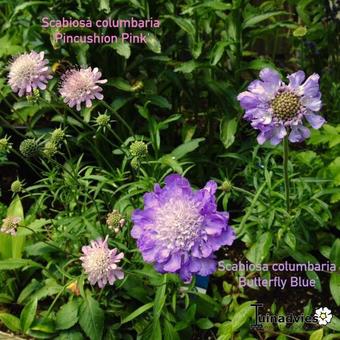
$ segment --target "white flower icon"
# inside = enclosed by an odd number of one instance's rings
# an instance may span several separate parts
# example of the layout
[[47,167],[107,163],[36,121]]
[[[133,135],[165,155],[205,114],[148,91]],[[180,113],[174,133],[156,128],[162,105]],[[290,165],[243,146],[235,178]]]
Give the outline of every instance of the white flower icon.
[[315,312],[314,316],[316,317],[319,324],[320,325],[326,325],[331,322],[331,320],[333,316],[331,310],[326,307],[322,307],[318,309]]

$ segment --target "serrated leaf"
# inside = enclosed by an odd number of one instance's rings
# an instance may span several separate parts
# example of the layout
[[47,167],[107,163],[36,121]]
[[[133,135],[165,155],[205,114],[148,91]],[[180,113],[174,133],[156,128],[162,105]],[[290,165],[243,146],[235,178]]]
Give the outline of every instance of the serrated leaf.
[[102,338],[104,323],[104,312],[101,308],[98,301],[94,299],[91,295],[89,291],[87,291],[84,300],[80,306],[79,313],[79,324],[86,334],[91,340],[97,340]]
[[18,269],[24,267],[40,267],[40,264],[28,259],[9,259],[5,260],[1,260],[0,263],[0,270],[11,270]]
[[78,303],[76,300],[72,300],[67,303],[67,304],[63,305],[57,313],[56,316],[56,329],[61,330],[65,330],[70,328],[76,324],[78,320],[78,307],[79,309]]

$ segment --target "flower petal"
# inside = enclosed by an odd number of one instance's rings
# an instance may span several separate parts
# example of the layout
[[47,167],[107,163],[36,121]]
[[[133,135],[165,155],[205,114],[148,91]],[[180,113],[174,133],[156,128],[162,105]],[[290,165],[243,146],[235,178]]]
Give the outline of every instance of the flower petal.
[[307,120],[311,125],[314,129],[318,129],[322,127],[322,126],[326,121],[323,117],[319,115],[313,114],[309,113],[311,114],[306,114],[304,115]]

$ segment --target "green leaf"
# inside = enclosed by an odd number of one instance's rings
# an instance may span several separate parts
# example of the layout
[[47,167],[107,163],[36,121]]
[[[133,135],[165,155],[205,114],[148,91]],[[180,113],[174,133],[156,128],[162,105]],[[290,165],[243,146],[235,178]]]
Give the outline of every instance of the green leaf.
[[330,290],[333,298],[337,305],[338,307],[340,304],[340,274],[338,274],[334,272],[334,273],[331,274],[330,281]]
[[98,301],[94,299],[91,295],[89,291],[87,291],[84,299],[80,307],[79,314],[79,324],[86,334],[91,340],[97,340],[102,338],[104,323],[104,312],[101,308]]
[[293,36],[296,37],[304,37],[307,33],[307,28],[303,26],[300,26],[296,28],[293,32]]
[[50,334],[55,332],[55,325],[54,321],[48,318],[44,318],[42,319],[41,319],[34,321],[30,328],[30,331],[37,331],[46,333],[50,333]]
[[267,233],[262,234],[259,239],[255,242],[247,253],[246,256],[248,260],[256,264],[261,263],[263,262],[268,255],[271,247],[272,245],[272,236],[270,232],[265,232]]
[[295,250],[296,244],[296,240],[295,235],[291,232],[287,232],[287,234],[286,234],[284,239],[286,244],[293,250]]
[[22,219],[24,219],[24,213],[22,204],[19,196],[17,195],[16,195],[10,204],[7,211],[7,216],[18,217],[19,217]]
[[189,60],[191,61],[184,62],[179,65],[181,66],[177,66],[174,70],[176,72],[188,73],[192,73],[199,65],[195,60]]
[[328,326],[327,327],[331,329],[336,331],[340,331],[340,319],[334,315],[333,316],[330,323],[326,325]]
[[242,25],[243,29],[245,29],[256,25],[261,22],[278,15],[287,14],[289,13],[282,11],[274,11],[276,12],[271,12],[253,16],[250,17],[245,19]]
[[159,41],[155,35],[151,33],[148,33],[146,37],[146,44],[149,49],[153,52],[158,54],[161,53],[161,45]]
[[165,275],[163,275],[161,285],[157,288],[155,297],[154,301],[153,310],[153,319],[154,321],[159,319],[160,316],[165,303],[166,297],[166,293],[165,295],[166,289],[166,280],[167,276]]
[[0,320],[4,323],[7,328],[14,332],[17,332],[21,330],[20,321],[18,318],[11,314],[1,312],[0,315]]
[[179,336],[175,329],[171,323],[165,319],[164,318],[163,325],[164,325],[163,330],[164,336],[164,340],[180,340]]
[[1,260],[0,263],[0,270],[11,270],[18,269],[24,267],[40,267],[40,264],[28,259],[9,259],[5,260]]
[[70,328],[76,324],[78,320],[78,307],[79,309],[78,303],[76,300],[72,300],[67,303],[67,304],[63,305],[57,313],[56,316],[56,329],[61,330],[69,329]]
[[120,90],[128,92],[132,92],[133,90],[132,86],[125,80],[122,78],[118,77],[110,80],[107,84],[108,85],[113,86]]
[[19,42],[13,39],[12,38],[12,37],[8,35],[5,35],[0,38],[0,47],[1,45],[0,54],[0,58],[4,57],[5,56],[12,56],[24,51],[24,47],[20,45],[19,46]]
[[176,16],[168,15],[164,15],[164,18],[173,20],[182,30],[186,32],[193,38],[195,37],[196,30],[195,27],[191,21],[192,20],[186,19],[184,19]]
[[219,62],[222,57],[225,50],[226,46],[228,46],[229,42],[224,41],[220,41],[216,43],[212,50],[210,55],[211,63],[211,64],[215,66]]
[[206,318],[202,318],[198,320],[197,321],[196,323],[199,328],[202,329],[206,330],[207,329],[212,329],[210,328],[214,327],[214,323],[209,320],[211,319]]
[[53,339],[56,340],[84,340],[84,339],[83,335],[79,332],[75,331],[71,331],[67,332],[61,332],[59,336]]
[[110,11],[110,1],[108,0],[99,0],[99,8],[100,12],[102,9],[104,12],[108,14]]
[[20,322],[21,328],[25,334],[27,332],[33,322],[35,318],[37,307],[37,301],[39,301],[35,298],[36,299],[32,299],[23,309],[20,316]]
[[231,119],[231,120],[225,117],[224,117],[221,122],[220,127],[220,137],[223,144],[226,149],[228,148],[234,143],[235,139],[235,134],[237,130],[237,124],[238,126],[237,119],[235,118]]
[[241,327],[255,312],[255,306],[250,306],[256,302],[254,301],[248,301],[239,306],[231,321],[233,331],[235,331]]
[[313,332],[310,336],[309,340],[322,340],[323,338],[323,328],[319,329]]
[[171,167],[174,171],[180,174],[184,173],[183,172],[183,170],[180,164],[175,158],[174,156],[168,155],[164,155],[164,156],[159,159],[159,160],[163,165]]
[[19,304],[21,304],[27,299],[31,296],[31,294],[42,286],[40,282],[39,283],[36,279],[32,279],[32,280],[21,292],[17,300],[18,305]]
[[335,264],[337,268],[340,267],[340,238],[336,239],[332,246],[330,253],[330,258],[331,262]]
[[115,44],[109,45],[114,49],[115,49],[118,54],[122,56],[126,59],[130,59],[129,58],[131,54],[130,44],[129,46],[129,44],[120,40],[119,41],[114,43]]
[[206,139],[204,138],[198,138],[190,140],[190,141],[179,146],[172,151],[170,155],[173,157],[178,160],[182,158],[182,157],[198,148],[200,142],[204,141]]
[[155,302],[150,302],[140,307],[126,317],[121,321],[121,325],[122,324],[126,323],[134,319],[145,312],[153,307],[154,303]]

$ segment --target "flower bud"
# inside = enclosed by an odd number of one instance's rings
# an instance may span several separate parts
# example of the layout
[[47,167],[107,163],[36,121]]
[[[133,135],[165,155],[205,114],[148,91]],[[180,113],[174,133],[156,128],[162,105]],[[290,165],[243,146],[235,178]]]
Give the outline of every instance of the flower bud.
[[11,191],[14,193],[20,193],[22,191],[23,187],[23,186],[20,180],[18,179],[13,182],[12,181],[11,187]]
[[34,139],[27,139],[23,141],[22,141],[19,147],[20,152],[21,152],[24,157],[29,158],[37,156],[39,152],[39,147],[38,142]]
[[130,151],[131,155],[138,158],[145,157],[148,153],[148,151],[147,144],[142,141],[134,141],[130,146]]

